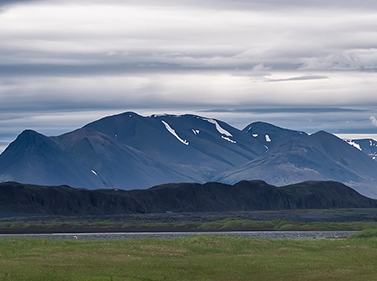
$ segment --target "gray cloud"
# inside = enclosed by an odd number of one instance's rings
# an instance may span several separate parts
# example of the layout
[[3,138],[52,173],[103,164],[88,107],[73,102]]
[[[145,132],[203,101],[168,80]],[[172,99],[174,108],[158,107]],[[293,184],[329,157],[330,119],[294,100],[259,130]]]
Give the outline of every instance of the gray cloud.
[[35,2],[39,0],[1,0],[0,3],[0,7],[2,6],[13,5],[23,3]]
[[[376,2],[372,0],[361,0],[356,2],[352,0],[336,0],[331,2],[324,0],[305,1],[295,0],[267,0],[263,1],[253,0],[234,0],[236,1],[228,0],[181,0],[179,5],[187,6],[204,7],[210,9],[256,9],[269,10],[274,9],[301,8],[305,7],[312,8],[324,7],[329,8],[349,8],[366,9],[377,8]],[[173,0],[163,0],[158,2],[151,0],[140,0],[136,1],[128,1],[140,4],[149,5],[151,4],[168,6],[177,5],[177,2]],[[120,1],[112,1],[116,3]]]
[[375,92],[377,85],[377,1],[327,1],[269,0],[265,1],[195,0],[172,1],[130,0],[25,1],[4,1],[0,3],[0,120],[0,141],[3,145],[26,127],[38,130],[46,134],[58,134],[75,128],[104,115],[130,110],[148,114],[163,112],[174,113],[207,113],[240,127],[259,119],[290,128],[311,131],[322,129],[345,132],[371,132],[369,116],[377,116]]
[[14,6],[20,5],[24,5],[31,4],[37,2],[41,2],[44,0],[1,0],[0,3],[0,17],[1,15],[1,14],[6,12],[6,11]]
[[314,75],[307,75],[305,76],[294,77],[279,79],[266,79],[266,82],[277,82],[292,81],[296,81],[311,80],[326,79],[330,78],[326,76]]
[[227,109],[212,109],[202,110],[202,112],[222,112],[255,113],[261,114],[282,113],[348,113],[353,113],[351,112],[360,113],[365,113],[369,111],[363,109],[341,108],[334,108],[328,107],[318,108],[314,107],[310,108],[309,107],[305,108],[295,107],[296,108],[288,107],[281,107],[279,108],[261,108]]

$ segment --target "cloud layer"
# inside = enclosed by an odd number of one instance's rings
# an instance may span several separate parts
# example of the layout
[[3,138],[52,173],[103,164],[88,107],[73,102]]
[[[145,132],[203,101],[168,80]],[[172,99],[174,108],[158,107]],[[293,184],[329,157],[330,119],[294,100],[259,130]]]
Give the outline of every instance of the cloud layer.
[[[56,134],[75,127],[93,117],[129,110],[137,110],[142,113],[167,111],[172,112],[198,112],[209,109],[239,126],[246,123],[249,118],[265,119],[274,123],[284,120],[283,124],[300,130],[313,129],[322,126],[331,130],[363,130],[368,133],[375,128],[368,118],[377,115],[377,100],[375,90],[377,86],[377,3],[373,1],[275,1],[224,0],[151,1],[146,0],[132,1],[86,1],[33,1],[1,1],[0,6],[0,131],[0,139],[12,138],[17,131],[28,126],[46,133]],[[297,122],[298,112],[266,114],[270,108],[306,109],[311,108],[341,108],[353,111],[323,112],[318,116],[306,116]],[[240,111],[259,108],[267,111],[252,114]],[[235,110],[220,114],[217,110],[223,108]]]

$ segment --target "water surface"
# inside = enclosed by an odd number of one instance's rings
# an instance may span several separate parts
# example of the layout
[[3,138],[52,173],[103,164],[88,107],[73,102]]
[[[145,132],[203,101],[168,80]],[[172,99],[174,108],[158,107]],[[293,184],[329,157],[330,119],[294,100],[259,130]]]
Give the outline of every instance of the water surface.
[[332,238],[336,238],[347,237],[357,232],[355,231],[228,231],[224,232],[143,232],[105,233],[67,233],[45,234],[1,234],[0,238],[11,237],[47,238],[48,239],[92,239],[96,240],[105,239],[127,239],[150,238],[181,238],[198,235],[224,235],[242,237],[273,239],[309,239]]

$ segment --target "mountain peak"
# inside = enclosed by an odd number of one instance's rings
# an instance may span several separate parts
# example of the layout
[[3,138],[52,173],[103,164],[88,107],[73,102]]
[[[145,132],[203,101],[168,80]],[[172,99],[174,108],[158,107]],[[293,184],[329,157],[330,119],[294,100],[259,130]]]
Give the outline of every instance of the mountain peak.
[[319,140],[324,139],[331,139],[335,140],[336,139],[341,140],[338,137],[326,131],[322,130],[318,131],[310,135],[310,138],[313,139]]
[[18,137],[21,138],[25,138],[38,137],[43,136],[43,135],[31,129],[26,129],[22,132],[21,133]]
[[47,142],[49,146],[50,144],[54,142],[47,137],[33,130],[29,129],[25,130],[20,134],[18,136],[6,149],[2,154],[6,154],[9,150],[20,150],[24,149],[28,147],[43,147],[47,145]]
[[139,118],[145,118],[140,115],[134,112],[130,111],[129,112],[125,112],[118,114],[113,115],[104,117],[100,119],[89,123],[84,126],[84,128],[87,127],[91,127],[94,125],[99,123],[104,124],[110,124],[114,125],[114,124],[118,125],[123,123],[127,121],[130,118],[136,117]]
[[279,146],[287,141],[291,139],[297,139],[309,136],[306,132],[298,131],[283,128],[264,122],[258,121],[252,123],[245,127],[242,131],[250,135],[254,138],[259,142],[264,145],[267,151],[268,151],[275,147]]
[[269,123],[260,121],[256,121],[256,122],[251,123],[244,128],[243,131],[248,133],[251,134],[255,134],[263,132],[273,133],[271,132],[278,133],[283,133],[283,134],[292,136],[293,135],[299,135],[306,136],[307,134],[306,132],[293,130],[282,128]]

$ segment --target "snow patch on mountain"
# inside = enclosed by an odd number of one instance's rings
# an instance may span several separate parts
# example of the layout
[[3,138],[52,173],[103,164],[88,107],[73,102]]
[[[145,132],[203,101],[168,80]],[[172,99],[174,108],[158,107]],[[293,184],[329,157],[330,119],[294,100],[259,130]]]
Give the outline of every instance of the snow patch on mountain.
[[267,134],[266,133],[265,138],[266,142],[271,142],[271,139],[269,135]]
[[97,171],[92,170],[91,171],[94,175],[98,176],[99,175],[95,172]]
[[186,145],[189,145],[189,141],[188,143],[186,140],[184,140],[178,136],[178,135],[172,127],[170,127],[170,125],[166,122],[162,120],[161,122],[164,124],[166,129],[175,137],[182,143]]
[[150,117],[154,118],[159,117],[163,117],[170,116],[166,113],[162,113],[164,114],[152,114]]
[[216,120],[212,119],[203,118],[203,120],[204,120],[215,125],[218,132],[223,135],[230,137],[234,136],[226,130],[221,127]]
[[348,144],[353,146],[359,150],[362,151],[362,149],[359,144],[358,144],[352,140],[345,140]]
[[200,132],[200,130],[194,129],[192,129],[192,130],[195,135],[198,135]]
[[252,135],[254,138],[258,137],[258,134],[254,134]]
[[237,142],[233,140],[228,137],[222,136],[221,136],[223,139],[228,141],[232,143],[236,143]]

